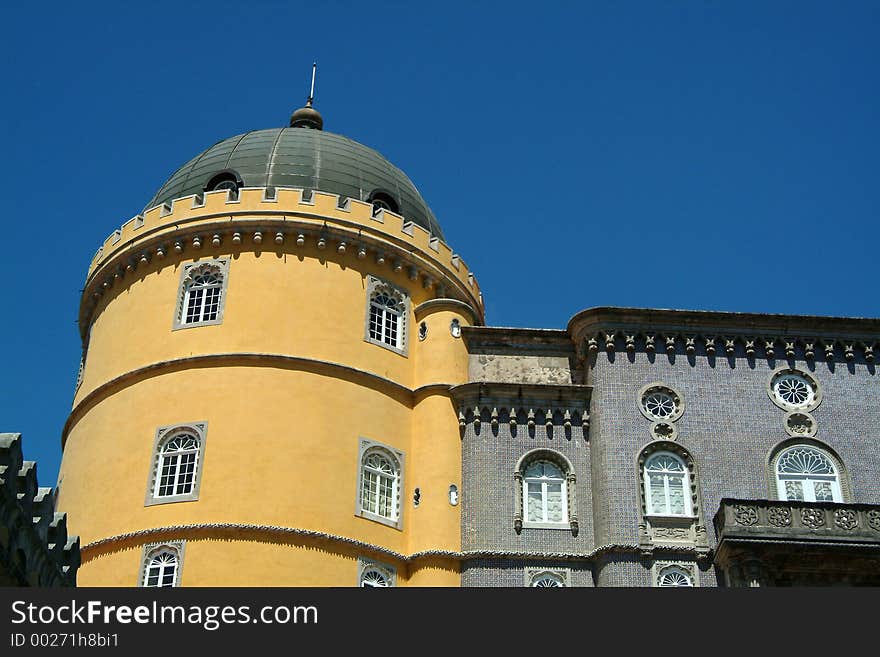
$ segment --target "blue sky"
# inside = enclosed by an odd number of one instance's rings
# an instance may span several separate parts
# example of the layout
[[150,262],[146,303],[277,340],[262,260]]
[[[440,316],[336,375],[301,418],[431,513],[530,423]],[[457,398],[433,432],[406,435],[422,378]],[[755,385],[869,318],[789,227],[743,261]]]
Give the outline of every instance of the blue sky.
[[311,61],[319,61],[316,101],[327,128],[375,148],[409,174],[440,220],[448,241],[474,270],[482,287],[490,325],[562,328],[578,309],[604,305],[847,316],[880,316],[877,270],[880,8],[877,2],[657,2],[402,3],[285,2],[17,3],[6,8],[0,30],[6,94],[2,105],[5,254],[1,260],[4,364],[0,402],[0,431],[23,432],[26,458],[38,460],[40,483],[53,486],[60,460],[60,432],[70,407],[80,352],[75,320],[86,267],[101,240],[138,212],[175,168],[220,139],[252,129],[281,126],[307,96]]

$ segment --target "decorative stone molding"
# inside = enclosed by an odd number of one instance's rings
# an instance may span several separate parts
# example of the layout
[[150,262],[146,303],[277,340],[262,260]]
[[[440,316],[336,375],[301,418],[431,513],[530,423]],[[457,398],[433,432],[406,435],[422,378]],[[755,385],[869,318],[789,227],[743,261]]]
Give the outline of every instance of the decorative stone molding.
[[[153,448],[144,506],[150,506],[180,502],[197,501],[199,497],[200,483],[202,474],[207,434],[207,420],[197,422],[181,423],[159,427],[156,432]],[[182,494],[176,494],[161,496],[157,494],[157,480],[161,475],[162,449],[168,442],[181,435],[188,435],[195,436],[198,441],[198,449],[196,455],[192,485],[190,492]]]
[[[357,575],[356,586],[360,587],[365,586],[384,586],[395,587],[397,584],[397,569],[392,565],[364,557],[358,557],[357,566]],[[372,583],[365,584],[365,578]],[[384,584],[379,584],[378,581],[384,581]]]
[[550,586],[567,587],[571,586],[570,582],[571,568],[538,568],[530,567],[524,569],[524,587],[541,587]]
[[158,542],[145,544],[143,547],[140,567],[136,586],[141,587],[147,586],[145,580],[150,563],[153,558],[160,553],[165,552],[172,554],[176,560],[175,565],[174,574],[173,587],[179,587],[181,579],[186,541],[182,540]]
[[[184,264],[181,269],[175,313],[172,325],[172,330],[187,329],[201,326],[222,324],[227,294],[229,279],[229,258],[199,260]],[[218,305],[214,319],[205,319],[189,322],[185,321],[187,293],[199,275],[204,275],[209,273],[221,278]]]
[[716,533],[720,541],[723,537],[741,539],[792,541],[804,543],[821,542],[841,542],[848,545],[854,542],[873,544],[880,550],[880,504],[852,504],[848,503],[725,499],[721,501],[720,508],[714,519]]
[[819,383],[815,376],[805,370],[782,366],[774,370],[769,376],[766,383],[765,390],[772,402],[782,410],[807,412],[813,410],[821,404],[823,393]]
[[522,427],[531,432],[540,423],[550,430],[560,427],[565,437],[570,437],[570,428],[579,423],[583,429],[586,440],[589,427],[589,406],[592,387],[581,385],[526,384],[486,382],[474,382],[451,387],[450,392],[457,406],[460,429],[463,433],[468,424],[472,424],[479,431],[485,421],[496,431],[500,423],[508,424],[513,432]]
[[880,342],[880,320],[872,319],[818,317],[786,315],[783,322],[774,316],[751,313],[617,308],[601,307],[584,310],[576,315],[568,322],[568,331],[582,358],[595,357],[600,349],[608,354],[625,353],[631,358],[640,352],[654,358],[658,351],[670,357],[743,357],[751,359],[765,359],[773,363],[778,359],[814,361],[817,357],[832,361],[838,358],[846,362],[862,361],[873,364]]
[[[724,575],[728,586],[807,585],[840,583],[880,585],[880,505],[822,502],[723,499],[713,520],[718,541],[714,563]],[[745,508],[750,509],[749,521],[743,522],[741,511]],[[872,517],[877,519],[877,528],[871,528]]]
[[514,529],[518,535],[523,528],[564,529],[564,524],[530,523],[524,520],[524,473],[529,464],[538,461],[549,461],[555,464],[564,473],[566,484],[566,498],[568,526],[573,536],[577,536],[579,532],[578,507],[577,500],[576,474],[570,460],[563,454],[554,450],[545,448],[539,448],[528,451],[519,458],[513,474],[515,491]]
[[[768,486],[767,491],[769,499],[778,499],[777,467],[779,459],[788,449],[798,446],[812,447],[818,450],[830,460],[837,474],[837,479],[842,497],[844,501],[853,500],[852,488],[847,469],[839,456],[831,446],[813,437],[799,435],[795,435],[780,442],[771,448],[767,455],[767,480]],[[812,418],[811,414],[805,413],[808,418]],[[813,427],[815,435],[815,422]]]
[[[176,199],[170,204],[159,205],[145,211],[136,232],[133,220],[128,221],[102,244],[91,263],[80,307],[79,326],[88,326],[104,291],[104,283],[122,279],[126,285],[139,266],[145,266],[153,254],[165,256],[169,251],[168,237],[173,229],[174,254],[179,254],[188,249],[223,249],[228,237],[238,248],[260,248],[267,243],[273,249],[282,248],[285,235],[295,235],[298,248],[312,238],[332,247],[337,257],[348,257],[348,245],[357,245],[355,257],[363,260],[372,251],[378,264],[395,263],[396,272],[406,267],[415,271],[415,280],[423,280],[441,296],[458,299],[477,310],[476,325],[483,322],[482,296],[475,278],[458,255],[439,239],[433,239],[427,230],[395,214],[382,212],[373,217],[371,204],[351,199],[341,204],[337,195],[314,191],[308,201],[302,189],[276,187],[272,198],[267,188],[242,188],[236,200],[225,189]],[[146,264],[130,259],[133,252],[147,256]]]
[[[689,451],[678,443],[666,440],[657,440],[648,444],[639,452],[636,460],[639,500],[639,543],[642,554],[648,556],[658,549],[665,549],[674,545],[681,545],[693,549],[701,558],[705,558],[709,551],[708,536],[702,516],[702,502],[695,461]],[[687,469],[691,514],[683,516],[664,516],[649,513],[646,504],[646,494],[644,476],[645,465],[649,458],[657,452],[670,452],[682,459]]]
[[658,560],[653,562],[651,570],[651,579],[653,587],[669,587],[674,586],[685,587],[683,586],[695,587],[699,587],[699,570],[696,563],[690,562],[662,560]]
[[637,401],[640,412],[649,420],[669,423],[677,421],[683,415],[685,408],[683,398],[679,392],[670,386],[660,381],[655,381],[644,386],[638,391]]
[[51,488],[39,487],[35,462],[23,460],[20,433],[0,433],[0,586],[71,587],[76,585],[76,575],[81,562],[79,536],[67,536],[67,514],[54,512],[56,493]]
[[818,429],[815,419],[810,413],[803,411],[789,411],[784,418],[784,427],[787,433],[793,437],[813,437],[817,434]]
[[[355,516],[360,517],[393,527],[402,530],[404,506],[401,501],[402,493],[405,488],[405,453],[391,446],[376,441],[361,437],[359,441],[357,482],[356,487]],[[395,470],[394,508],[392,517],[382,516],[364,508],[362,497],[365,461],[372,453],[377,453],[391,462],[392,466]]]

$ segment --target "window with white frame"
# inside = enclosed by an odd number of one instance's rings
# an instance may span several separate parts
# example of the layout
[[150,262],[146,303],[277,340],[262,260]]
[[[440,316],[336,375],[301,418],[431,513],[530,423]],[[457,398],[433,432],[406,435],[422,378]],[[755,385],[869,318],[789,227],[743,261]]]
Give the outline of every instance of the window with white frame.
[[185,264],[182,270],[174,327],[181,328],[217,324],[221,323],[225,302],[225,295],[228,282],[228,261],[224,258]]
[[403,453],[398,450],[361,438],[360,447],[360,464],[358,482],[358,500],[356,508],[356,515],[397,527],[401,526],[401,512],[400,497],[402,486]]
[[404,354],[406,350],[407,320],[409,305],[409,298],[404,292],[388,283],[371,276],[368,280],[368,307],[365,340]]
[[180,575],[183,553],[183,540],[171,543],[151,544],[144,546],[141,571],[139,579],[140,587],[174,587],[179,586]]
[[394,587],[396,584],[396,569],[390,565],[363,558],[359,558],[358,563],[358,587]]
[[172,502],[198,500],[198,495],[206,429],[206,423],[197,423],[190,425],[176,425],[160,428],[157,433],[146,503],[148,505]]
[[526,523],[556,523],[563,524],[567,522],[566,477],[560,467],[548,460],[536,460],[527,465],[523,474],[524,519]]
[[783,450],[776,459],[776,469],[777,491],[780,500],[799,501],[828,501],[839,502],[843,501],[838,470],[830,457],[815,446],[798,444]]
[[656,452],[645,463],[643,472],[646,514],[651,515],[684,516],[691,516],[691,495],[687,467],[680,457],[670,452]]

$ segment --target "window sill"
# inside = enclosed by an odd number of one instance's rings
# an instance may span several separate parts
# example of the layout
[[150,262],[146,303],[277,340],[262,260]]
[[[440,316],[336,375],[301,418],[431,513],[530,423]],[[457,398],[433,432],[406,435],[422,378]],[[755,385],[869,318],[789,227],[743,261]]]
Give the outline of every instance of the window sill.
[[523,522],[522,529],[545,529],[558,530],[571,531],[571,524],[567,521],[560,523],[545,523]]
[[215,320],[209,320],[205,321],[182,324],[175,322],[172,331],[199,327],[206,326],[218,325],[222,324],[222,318]]
[[183,495],[160,497],[151,497],[145,501],[144,507],[183,502],[189,502],[198,501],[198,494],[186,494],[188,495]]
[[385,525],[398,530],[402,531],[402,520],[398,519],[394,520],[362,510],[354,514],[358,517]]
[[406,347],[400,348],[391,345],[381,341],[369,337],[365,337],[364,341],[371,344],[381,347],[398,354],[404,357],[407,357]]

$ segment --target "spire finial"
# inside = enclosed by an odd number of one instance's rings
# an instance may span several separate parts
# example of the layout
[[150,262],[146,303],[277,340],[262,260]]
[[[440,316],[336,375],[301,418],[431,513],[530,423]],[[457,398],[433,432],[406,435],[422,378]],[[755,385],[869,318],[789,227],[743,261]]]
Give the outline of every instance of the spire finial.
[[290,122],[290,127],[297,127],[321,130],[323,126],[323,119],[318,111],[313,108],[314,92],[317,62],[313,62],[310,92],[305,106],[297,110],[291,115]]
[[312,74],[311,81],[310,91],[307,102],[307,106],[311,107],[313,102],[314,96],[314,90],[316,74],[316,66],[317,66],[316,62],[313,62]]

